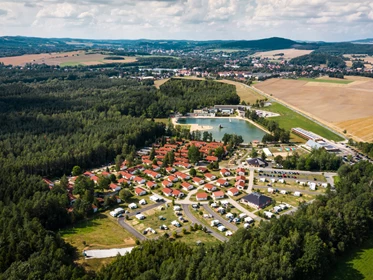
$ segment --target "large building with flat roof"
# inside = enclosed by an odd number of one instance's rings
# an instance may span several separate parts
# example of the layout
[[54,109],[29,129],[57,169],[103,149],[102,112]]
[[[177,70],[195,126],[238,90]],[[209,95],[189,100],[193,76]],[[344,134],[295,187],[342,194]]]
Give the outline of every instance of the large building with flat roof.
[[320,140],[323,141],[324,139],[320,136],[310,131],[305,130],[301,128],[292,128],[292,132],[297,135],[307,140],[320,141]]

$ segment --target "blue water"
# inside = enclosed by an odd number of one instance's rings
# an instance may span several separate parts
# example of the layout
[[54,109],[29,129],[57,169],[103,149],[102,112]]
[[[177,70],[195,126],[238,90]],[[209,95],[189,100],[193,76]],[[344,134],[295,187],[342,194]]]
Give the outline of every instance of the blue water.
[[[260,142],[265,134],[265,132],[248,122],[243,120],[232,118],[231,119],[227,118],[183,118],[179,119],[178,123],[183,124],[197,124],[201,126],[211,126],[214,128],[207,131],[212,133],[213,138],[217,141],[221,140],[225,133],[241,135],[243,138],[245,143],[248,143],[254,140],[259,140]],[[219,124],[220,124],[224,127],[219,130]]]

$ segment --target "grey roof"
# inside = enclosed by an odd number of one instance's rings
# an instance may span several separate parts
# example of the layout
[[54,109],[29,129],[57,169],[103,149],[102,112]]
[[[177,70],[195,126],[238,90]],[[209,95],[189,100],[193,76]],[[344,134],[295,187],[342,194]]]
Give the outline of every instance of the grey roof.
[[266,162],[259,158],[254,158],[247,160],[247,161],[249,165],[260,166],[266,166],[267,164]]
[[242,200],[244,200],[258,206],[261,206],[269,203],[273,200],[271,198],[256,192],[254,192],[252,193],[247,195],[243,197],[242,196]]

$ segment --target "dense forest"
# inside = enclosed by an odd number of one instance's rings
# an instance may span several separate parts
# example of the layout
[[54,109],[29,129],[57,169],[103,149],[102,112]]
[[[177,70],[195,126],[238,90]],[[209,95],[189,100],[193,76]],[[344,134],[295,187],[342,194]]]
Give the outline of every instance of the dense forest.
[[67,192],[68,183],[65,176],[50,190],[40,176],[59,176],[70,173],[74,166],[79,166],[83,169],[96,166],[112,161],[120,155],[122,159],[132,155],[137,148],[150,144],[170,131],[165,129],[165,125],[147,120],[157,116],[166,117],[174,110],[190,110],[195,107],[211,105],[215,103],[240,103],[234,86],[204,81],[171,80],[159,90],[154,87],[152,81],[141,81],[134,79],[108,79],[114,70],[98,71],[78,70],[62,71],[58,68],[43,66],[35,66],[28,69],[10,69],[0,66],[0,214],[0,279],[64,279],[93,278],[80,267],[73,263],[76,253],[74,248],[65,243],[55,231],[79,219],[86,217],[91,211],[94,202],[92,182],[85,177],[77,177],[74,193],[80,195],[69,213],[66,209],[70,207]]
[[339,169],[342,164],[342,158],[336,154],[330,153],[322,149],[313,149],[310,154],[307,154],[300,156],[297,152],[292,155],[288,155],[285,159],[277,158],[276,161],[280,164],[282,164],[285,169],[292,169],[314,171],[335,171]]
[[345,68],[346,64],[343,58],[342,57],[329,54],[325,53],[317,53],[316,52],[309,54],[294,58],[290,60],[290,64],[305,66],[311,65],[315,66],[323,64],[327,65],[327,67],[334,68]]
[[317,197],[313,204],[301,206],[294,215],[284,215],[277,219],[272,219],[270,223],[262,221],[258,227],[254,227],[248,230],[241,229],[226,243],[211,247],[201,246],[193,250],[178,242],[171,243],[165,239],[145,242],[139,247],[133,250],[131,254],[121,257],[98,273],[98,279],[234,279],[324,279],[339,257],[347,252],[353,247],[362,243],[370,234],[373,224],[373,198],[371,182],[373,175],[373,164],[362,162],[354,166],[342,166],[338,172],[341,179],[336,186],[336,192],[329,192],[325,195]]

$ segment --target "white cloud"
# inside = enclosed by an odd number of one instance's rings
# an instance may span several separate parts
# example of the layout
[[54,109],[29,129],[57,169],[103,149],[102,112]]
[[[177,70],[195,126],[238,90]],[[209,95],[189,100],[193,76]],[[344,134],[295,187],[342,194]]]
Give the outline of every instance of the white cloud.
[[352,1],[338,0],[187,0],[53,0],[0,0],[0,35],[55,36],[58,28],[58,36],[65,37],[69,36],[99,38],[154,38],[197,39],[250,39],[277,36],[306,40],[346,40],[369,36],[373,37],[373,3],[369,0],[358,0]]

